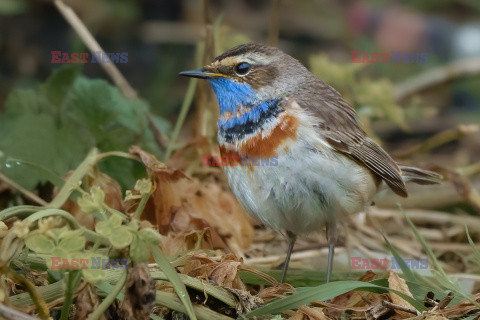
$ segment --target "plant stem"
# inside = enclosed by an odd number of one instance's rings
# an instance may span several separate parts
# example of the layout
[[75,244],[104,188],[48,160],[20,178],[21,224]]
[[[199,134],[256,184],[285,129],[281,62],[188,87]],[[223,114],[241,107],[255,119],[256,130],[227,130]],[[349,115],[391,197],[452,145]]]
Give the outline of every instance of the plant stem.
[[6,270],[2,270],[2,273],[6,273],[15,280],[14,281],[24,285],[32,300],[36,307],[39,314],[40,319],[45,320],[49,320],[49,310],[46,304],[41,295],[37,290],[36,286],[27,279],[22,275]]
[[65,274],[65,280],[67,284],[67,286],[65,294],[65,300],[62,308],[61,315],[59,320],[68,320],[70,311],[70,306],[72,302],[73,298],[73,294],[81,279],[81,271],[79,270],[74,270],[70,272]]
[[121,277],[113,289],[102,302],[95,311],[90,314],[87,319],[88,320],[95,320],[99,319],[108,308],[113,302],[121,291],[126,283],[127,273],[128,272],[124,271],[121,276]]
[[24,196],[37,203],[43,206],[47,206],[49,202],[47,202],[36,195],[32,192],[23,187],[7,177],[4,174],[0,173],[0,179],[9,185],[13,188],[21,192]]
[[279,22],[280,8],[280,4],[281,0],[273,0],[271,12],[270,23],[268,38],[268,44],[271,46],[277,46],[278,42],[279,34]]
[[140,219],[141,214],[142,214],[145,207],[151,194],[150,193],[142,195],[141,199],[133,216],[137,219]]
[[197,84],[197,79],[193,78],[189,81],[189,85],[182,104],[179,116],[175,125],[174,132],[173,130],[172,136],[167,147],[167,150],[164,159],[164,163],[168,160],[175,146],[176,141],[180,132],[193,100]]

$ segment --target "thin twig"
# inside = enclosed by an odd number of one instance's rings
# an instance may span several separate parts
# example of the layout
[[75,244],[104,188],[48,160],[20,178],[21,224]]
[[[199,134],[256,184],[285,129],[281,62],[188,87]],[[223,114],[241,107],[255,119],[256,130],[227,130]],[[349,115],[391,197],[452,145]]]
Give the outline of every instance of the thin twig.
[[476,133],[480,131],[480,126],[472,124],[473,125],[466,125],[460,124],[454,128],[443,131],[439,133],[428,139],[422,143],[414,146],[404,151],[397,155],[398,157],[405,158],[411,157],[412,155],[420,153],[425,153],[429,151],[445,144],[462,138],[468,135]]
[[36,195],[30,191],[13,181],[6,176],[4,174],[0,173],[0,180],[2,180],[9,185],[15,189],[21,192],[24,196],[37,203],[43,206],[47,206],[49,202],[47,202]]
[[480,174],[480,162],[478,162],[467,166],[459,168],[456,169],[456,171],[460,173],[462,176],[467,177],[473,176],[479,174]]
[[166,153],[164,159],[165,163],[168,160],[175,147],[175,144],[187,115],[193,100],[198,80],[194,78],[190,79],[188,88],[183,100],[179,116],[175,125],[171,138],[167,147]]
[[58,10],[76,32],[90,51],[96,53],[100,52],[101,58],[99,62],[101,66],[112,79],[116,85],[120,88],[126,97],[130,99],[134,99],[138,97],[135,91],[113,63],[105,53],[105,52],[73,10],[73,9],[60,0],[55,0],[54,3]]
[[406,312],[412,314],[417,315],[419,314],[418,311],[402,306],[395,304],[385,300],[383,300],[382,303],[382,305],[392,310],[398,310]]
[[473,59],[454,62],[446,65],[429,70],[417,76],[407,80],[399,84],[395,87],[395,96],[396,100],[401,100],[414,94],[456,78],[463,76],[474,75],[480,73],[480,58]]
[[[67,21],[92,53],[100,54],[99,64],[105,71],[117,86],[128,99],[137,99],[138,97],[136,92],[102,48],[84,24],[72,9],[61,0],[55,0],[54,3],[58,10]],[[149,128],[154,134],[155,141],[159,147],[163,148],[166,144],[166,138],[155,124],[149,112],[146,112]]]
[[455,293],[452,291],[451,291],[431,310],[434,311],[437,309],[443,309],[452,301],[455,296]]
[[268,38],[268,41],[269,45],[273,46],[277,46],[279,37],[279,22],[280,8],[281,0],[273,0],[271,12],[270,23]]
[[[215,132],[212,120],[218,118],[218,113],[213,92],[209,87],[209,84],[205,81],[203,81],[198,84],[198,88],[195,100],[196,110],[196,120],[194,128],[196,137],[202,137],[206,136],[210,138],[214,136]],[[201,58],[201,65],[207,65],[212,61],[215,55],[215,46],[214,23],[212,17],[212,13],[210,0],[203,0],[203,9],[205,32],[203,56]]]
[[14,309],[6,306],[1,303],[0,304],[0,316],[3,318],[10,320],[39,320],[39,318],[28,315]]

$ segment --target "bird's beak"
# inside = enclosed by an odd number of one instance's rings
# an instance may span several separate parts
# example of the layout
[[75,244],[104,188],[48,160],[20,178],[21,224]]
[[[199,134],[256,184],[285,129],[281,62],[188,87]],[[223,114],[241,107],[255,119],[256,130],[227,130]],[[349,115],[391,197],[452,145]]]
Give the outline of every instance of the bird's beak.
[[184,71],[179,73],[179,75],[190,77],[198,78],[202,79],[206,79],[212,76],[211,75],[209,72],[202,70],[190,70],[188,71]]

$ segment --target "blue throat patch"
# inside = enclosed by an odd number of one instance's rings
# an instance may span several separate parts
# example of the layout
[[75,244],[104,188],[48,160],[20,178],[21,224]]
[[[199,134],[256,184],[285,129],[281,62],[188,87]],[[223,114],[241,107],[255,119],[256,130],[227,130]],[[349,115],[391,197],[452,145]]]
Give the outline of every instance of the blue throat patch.
[[238,105],[254,105],[257,99],[255,90],[252,89],[250,85],[236,82],[232,80],[225,78],[211,78],[207,80],[209,81],[217,97],[219,103],[220,109],[220,114],[223,114],[225,112],[229,112],[236,113]]
[[[228,120],[219,119],[218,124],[219,134],[223,136],[228,143],[235,139],[241,139],[246,135],[254,132],[263,126],[263,124],[272,118],[277,116],[282,110],[279,106],[279,99],[267,101],[259,101],[256,96],[256,92],[250,85],[236,82],[226,78],[208,79],[218,99],[221,116],[226,112],[231,112],[234,116]],[[246,108],[250,108],[250,112],[245,112],[240,116],[235,116],[240,105]]]

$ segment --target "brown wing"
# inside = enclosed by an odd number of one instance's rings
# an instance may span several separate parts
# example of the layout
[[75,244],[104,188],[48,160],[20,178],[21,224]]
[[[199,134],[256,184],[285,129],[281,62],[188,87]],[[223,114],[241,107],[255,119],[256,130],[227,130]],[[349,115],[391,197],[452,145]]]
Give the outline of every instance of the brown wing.
[[291,99],[297,102],[300,106],[319,118],[318,131],[331,146],[340,152],[348,155],[365,165],[376,174],[381,177],[394,192],[403,197],[407,197],[407,190],[397,163],[359,127],[359,123],[357,115],[354,110],[346,103],[338,92],[319,80],[314,82],[309,86],[292,95]]

